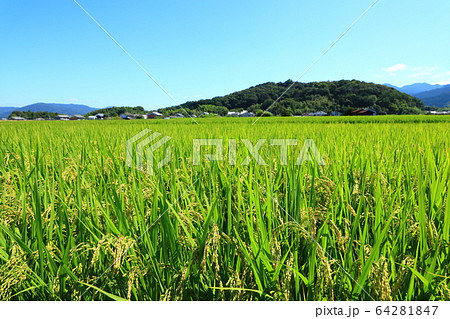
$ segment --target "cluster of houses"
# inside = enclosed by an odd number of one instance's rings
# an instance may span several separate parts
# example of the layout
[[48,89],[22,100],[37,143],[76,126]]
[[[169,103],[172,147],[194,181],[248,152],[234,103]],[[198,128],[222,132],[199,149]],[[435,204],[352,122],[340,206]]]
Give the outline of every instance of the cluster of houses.
[[56,116],[55,120],[103,120],[105,117],[106,116],[102,113],[97,114],[92,116],[87,116],[87,117],[80,115],[75,115],[71,116],[65,115],[60,115]]
[[[165,117],[160,113],[155,111],[150,113],[144,114],[133,114],[125,113],[120,115],[120,118],[125,120],[144,119],[152,119],[161,118]],[[186,117],[183,115],[184,114],[178,113],[168,118],[182,118]]]
[[450,115],[450,111],[431,111],[427,114],[434,115]]
[[[145,119],[150,119],[161,118],[159,119],[185,118],[186,116],[180,113],[177,113],[173,115],[168,117],[164,117],[161,113],[155,111],[145,114],[130,114],[126,113],[119,116],[124,120]],[[101,113],[91,116],[74,115],[72,116],[62,114],[58,115],[54,118],[50,119],[39,118],[35,119],[36,121],[49,120],[101,120],[105,118],[105,115]],[[358,109],[351,112],[351,115],[364,116],[373,116],[377,115],[376,111],[368,108]],[[244,110],[240,112],[228,112],[227,116],[232,117],[255,117],[255,113]],[[307,113],[301,116],[341,116],[342,114],[336,111],[328,114],[328,113],[322,111]],[[450,111],[432,111],[427,114],[440,115],[450,115]],[[21,121],[27,120],[25,118],[19,117],[11,117],[10,120]],[[206,116],[211,115],[207,112],[203,112],[200,116]],[[189,117],[197,117],[196,115],[192,115]],[[6,118],[1,119],[6,121]]]
[[[325,116],[329,115],[327,113],[322,111],[318,111],[318,112],[307,113],[302,116]],[[338,111],[337,113],[339,113]]]
[[[153,119],[157,118],[172,119],[190,117],[195,118],[198,116],[194,115],[184,115],[180,113],[177,113],[173,115],[166,117],[164,117],[162,113],[156,112],[152,112],[147,114],[142,115],[138,114],[129,114],[127,113],[120,115],[121,118],[126,120],[141,119]],[[228,112],[227,116],[234,117],[253,117],[256,115],[252,112],[249,112],[245,110],[244,110],[240,112]],[[209,112],[204,112],[199,116],[203,117],[210,116],[208,115],[213,115],[218,116],[217,114],[213,113],[210,114]]]
[[[99,113],[94,116],[90,116],[86,117],[81,115],[75,115],[71,116],[63,114],[59,114],[54,118],[39,118],[33,119],[34,121],[55,120],[67,120],[65,121],[72,120],[100,120],[105,118],[104,114]],[[23,121],[28,120],[22,117],[14,116],[9,118],[10,120],[19,121]],[[6,118],[2,118],[2,120],[7,120]]]
[[229,112],[228,111],[227,116],[236,117],[255,117],[255,114],[253,112],[249,112],[245,110],[244,110],[240,112]]
[[[351,112],[351,115],[358,116],[374,116],[378,114],[374,110],[367,108],[363,109],[358,109]],[[332,112],[328,114],[328,113],[321,111],[317,111],[319,112],[307,113],[302,116],[341,116],[342,114],[341,112],[335,111]]]

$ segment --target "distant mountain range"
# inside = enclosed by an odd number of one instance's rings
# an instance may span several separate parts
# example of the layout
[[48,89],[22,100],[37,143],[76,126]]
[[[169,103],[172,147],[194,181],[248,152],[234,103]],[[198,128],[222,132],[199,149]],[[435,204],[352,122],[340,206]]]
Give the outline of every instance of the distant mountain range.
[[403,93],[409,94],[410,95],[415,96],[420,93],[436,89],[439,89],[443,87],[443,85],[439,85],[439,84],[434,85],[426,83],[415,83],[410,85],[406,85],[402,87],[398,87],[387,83],[383,85],[385,85],[396,89]]
[[401,92],[409,94],[422,100],[425,106],[429,106],[446,107],[450,107],[450,85],[440,85],[438,84],[434,85],[426,83],[417,83],[408,85],[401,87],[397,87],[393,85],[389,84],[383,84],[396,89]]
[[[280,106],[286,109],[293,109],[286,112],[296,114],[296,111],[304,111],[313,104],[308,97],[323,95],[322,99],[327,100],[321,105],[317,105],[313,108],[324,109],[329,104],[340,106],[344,105],[354,107],[364,106],[370,107],[372,102],[366,100],[371,98],[366,91],[369,87],[379,99],[385,95],[395,99],[390,102],[394,104],[401,100],[407,101],[407,96],[396,96],[392,93],[384,91],[381,86],[357,81],[341,81],[333,82],[331,86],[330,82],[306,83],[298,83],[284,97],[287,101],[279,101],[278,106],[270,110],[283,114],[282,110],[276,110]],[[202,100],[194,102],[189,102],[182,104],[183,108],[194,110],[200,106],[209,104],[229,109],[240,108],[255,108],[254,112],[263,107],[265,102],[274,100],[292,83],[288,81],[284,83],[266,83],[238,92],[233,93],[223,97],[219,97],[208,100]],[[426,83],[417,83],[400,87],[385,83],[384,85],[417,98],[421,100],[425,106],[450,107],[450,85],[434,85]],[[83,115],[100,110],[86,105],[46,103],[37,103],[22,107],[0,107],[0,118],[8,118],[13,111],[49,112],[61,114],[74,115],[78,114]],[[349,89],[360,98],[352,102],[351,97],[345,97],[344,91]],[[385,112],[389,113],[408,112],[402,111],[388,110],[388,105],[379,110],[381,115]],[[408,100],[409,107],[421,108],[420,105],[416,105],[414,101]],[[173,107],[165,110],[178,111]],[[300,104],[295,107],[288,103]],[[296,108],[305,108],[305,110],[296,110]],[[325,87],[329,86],[326,90],[317,85]],[[336,87],[340,88],[334,93]],[[335,110],[335,106],[331,108]]]
[[97,109],[85,105],[69,104],[42,103],[34,104],[22,107],[0,107],[0,118],[6,118],[14,111],[19,111],[23,112],[27,111],[38,112],[42,111],[49,112],[54,112],[54,113],[70,115],[80,114],[82,115],[96,110]]
[[429,106],[446,107],[450,107],[450,85],[446,85],[441,88],[423,92],[416,94],[416,97],[420,99],[424,102],[425,105]]
[[0,107],[0,119],[2,118],[6,118],[14,111],[20,109],[17,107]]

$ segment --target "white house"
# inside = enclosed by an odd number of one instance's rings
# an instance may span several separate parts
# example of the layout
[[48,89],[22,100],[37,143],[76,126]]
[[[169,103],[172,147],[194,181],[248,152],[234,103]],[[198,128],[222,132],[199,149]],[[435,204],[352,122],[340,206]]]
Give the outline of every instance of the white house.
[[184,115],[180,113],[176,113],[175,115],[171,116],[171,118],[184,118],[185,116]]
[[430,111],[429,113],[432,115],[450,115],[450,111]]
[[318,112],[309,113],[310,116],[327,116],[327,113],[322,111],[318,111]]
[[57,120],[69,120],[70,118],[70,116],[63,114],[58,114],[56,117]]
[[141,115],[135,114],[123,113],[125,114],[121,114],[120,117],[125,120],[133,120],[139,118],[139,116],[143,116]]
[[249,112],[245,110],[243,110],[243,111],[239,113],[239,117],[253,117],[256,115],[252,112]]

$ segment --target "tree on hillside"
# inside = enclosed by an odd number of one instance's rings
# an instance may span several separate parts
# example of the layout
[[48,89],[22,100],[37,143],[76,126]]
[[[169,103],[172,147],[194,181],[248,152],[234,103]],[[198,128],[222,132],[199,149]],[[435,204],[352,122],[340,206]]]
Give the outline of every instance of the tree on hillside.
[[34,112],[27,110],[29,111],[14,111],[10,114],[9,118],[16,117],[21,117],[30,120],[36,119],[40,118],[47,119],[55,118],[58,114],[59,113],[48,112],[42,111]]
[[119,107],[112,107],[96,110],[85,115],[88,116],[94,116],[100,113],[104,114],[107,117],[119,117],[120,115],[128,113],[129,114],[135,114],[142,115],[148,113],[142,106],[131,107],[127,106],[123,106]]

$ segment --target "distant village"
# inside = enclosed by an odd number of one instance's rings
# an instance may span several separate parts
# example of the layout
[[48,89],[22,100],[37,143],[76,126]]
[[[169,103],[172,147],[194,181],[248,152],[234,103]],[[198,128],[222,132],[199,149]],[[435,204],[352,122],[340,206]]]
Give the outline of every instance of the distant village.
[[[169,116],[165,116],[159,112],[154,111],[146,114],[131,114],[125,113],[120,115],[120,118],[124,120],[149,119],[176,119],[189,117],[193,118],[202,117],[220,117],[220,115],[208,112],[204,112],[200,115],[184,115],[179,113]],[[57,120],[67,121],[72,120],[103,120],[107,118],[104,113],[98,113],[98,114],[89,116],[77,115],[70,116],[61,113],[53,118],[40,118],[32,119],[32,121]],[[374,110],[367,108],[363,109],[359,109],[352,111],[350,115],[357,116],[375,116],[378,114]],[[341,112],[332,112],[328,113],[321,111],[308,113],[296,117],[305,117],[328,116],[341,116]],[[228,112],[226,117],[255,117],[255,113],[244,110],[240,112]],[[430,111],[425,114],[432,115],[450,115],[450,111]],[[0,120],[26,121],[27,119],[17,116],[11,116],[8,118],[3,118]],[[272,113],[266,111],[264,115],[267,116],[272,116]]]
[[[198,117],[220,117],[220,115],[214,113],[204,112],[198,116],[196,115],[190,115],[179,113],[169,116],[165,116],[159,112],[154,111],[146,114],[133,114],[125,113],[120,115],[120,118],[124,120],[149,119],[175,119],[189,117],[195,118]],[[102,120],[108,118],[102,113],[97,113],[99,114],[89,116],[77,115],[69,116],[71,115],[60,114],[52,118],[39,118],[33,119],[33,121],[56,120],[68,121],[71,120]],[[225,117],[256,117],[255,113],[244,110],[239,112],[228,112]],[[321,111],[317,112],[307,113],[301,116],[341,116],[341,112],[334,112],[328,113]],[[352,112],[352,115],[359,115],[372,116],[376,115],[376,111],[369,109],[360,109]],[[0,120],[26,121],[28,119],[18,116],[11,116],[8,118],[3,118]],[[264,116],[272,116],[271,112],[265,112]]]

